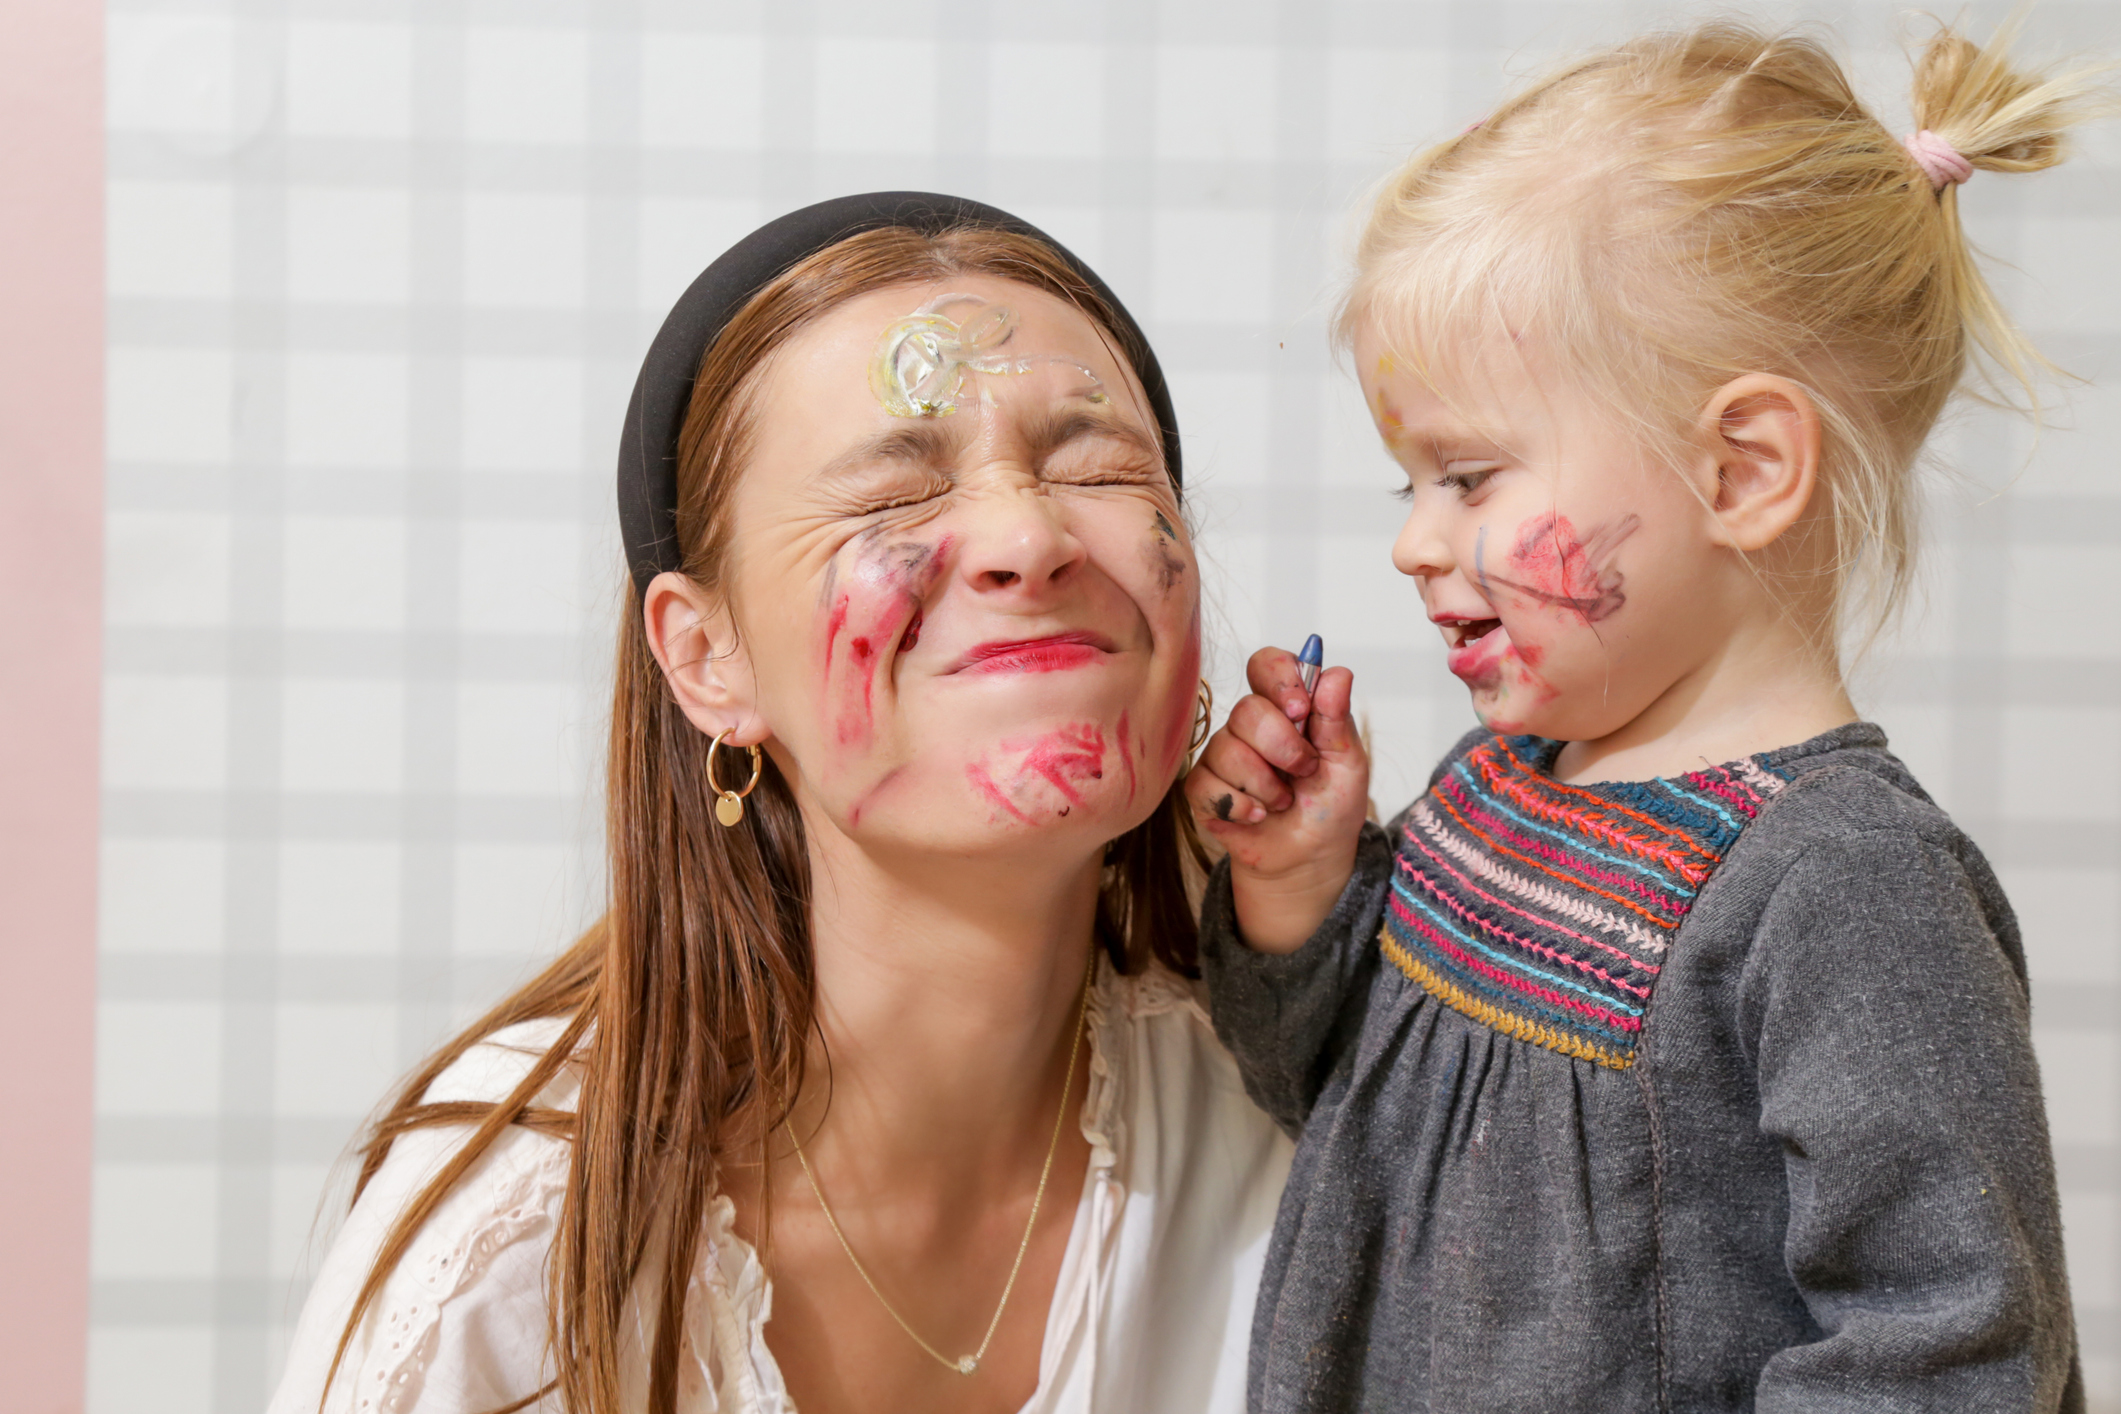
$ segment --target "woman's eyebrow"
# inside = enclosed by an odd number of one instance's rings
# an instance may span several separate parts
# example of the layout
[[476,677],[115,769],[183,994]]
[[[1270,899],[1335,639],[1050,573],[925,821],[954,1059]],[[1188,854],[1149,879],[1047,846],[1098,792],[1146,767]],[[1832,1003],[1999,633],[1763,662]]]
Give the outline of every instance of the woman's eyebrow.
[[940,467],[953,462],[963,438],[957,428],[926,420],[909,425],[892,428],[863,440],[829,460],[816,474],[812,481],[827,482],[845,478],[867,467],[882,463],[901,463],[924,467]]
[[1034,461],[1050,454],[1066,444],[1084,437],[1112,437],[1127,443],[1142,455],[1161,461],[1161,448],[1143,430],[1107,406],[1099,409],[1056,410],[1026,420],[1023,431],[1026,446]]

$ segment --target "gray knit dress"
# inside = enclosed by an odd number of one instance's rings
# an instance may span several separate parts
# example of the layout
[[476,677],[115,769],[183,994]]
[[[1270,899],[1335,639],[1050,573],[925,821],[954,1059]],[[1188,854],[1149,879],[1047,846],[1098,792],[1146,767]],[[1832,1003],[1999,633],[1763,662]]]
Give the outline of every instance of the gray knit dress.
[[1569,787],[1550,776],[1556,742],[1471,734],[1389,831],[1366,826],[1354,878],[1319,933],[1286,958],[1251,953],[1236,935],[1227,870],[1213,878],[1204,911],[1203,957],[1215,1021],[1256,1101],[1300,1139],[1255,1314],[1249,1397],[1258,1414],[1367,1410],[1444,1414],[1661,1411],[2079,1411],[2083,1408],[2051,1156],[2029,1032],[2024,958],[2014,917],[1989,866],[1865,723],[1782,750],[1668,780]]

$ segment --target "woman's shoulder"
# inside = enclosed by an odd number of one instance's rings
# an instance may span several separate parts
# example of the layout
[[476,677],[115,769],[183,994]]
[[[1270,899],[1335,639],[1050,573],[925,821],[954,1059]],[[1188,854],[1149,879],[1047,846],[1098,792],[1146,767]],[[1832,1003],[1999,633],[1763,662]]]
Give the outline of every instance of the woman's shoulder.
[[[562,1037],[569,1024],[566,1017],[548,1017],[520,1022],[491,1032],[473,1044],[435,1078],[422,1096],[423,1103],[496,1103],[506,1098]],[[570,1060],[535,1100],[537,1107],[574,1110],[580,1086],[579,1066]]]
[[[557,1223],[571,1157],[566,1139],[548,1133],[510,1126],[430,1206],[352,1334],[326,1409],[476,1409],[504,1404],[539,1386],[544,1348],[543,1281],[547,1250]],[[342,1332],[380,1255],[400,1221],[461,1151],[474,1126],[468,1122],[417,1127],[399,1134],[344,1221],[315,1280],[294,1337],[273,1414],[316,1408]],[[426,1103],[494,1103],[506,1098],[565,1031],[565,1019],[528,1021],[493,1032],[465,1050],[424,1092]],[[579,1083],[571,1064],[536,1099],[539,1107],[572,1109]]]

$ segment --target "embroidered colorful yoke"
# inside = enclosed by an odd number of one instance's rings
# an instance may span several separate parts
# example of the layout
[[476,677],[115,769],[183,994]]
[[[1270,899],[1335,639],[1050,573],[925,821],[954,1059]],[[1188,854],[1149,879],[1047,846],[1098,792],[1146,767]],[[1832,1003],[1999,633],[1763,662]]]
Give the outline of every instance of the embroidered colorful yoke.
[[1393,963],[1447,1006],[1508,1035],[1615,1069],[1631,1065],[1664,954],[1699,891],[1768,798],[1788,781],[1757,757],[1676,778],[1576,786],[1556,782],[1548,772],[1560,743],[1520,736],[1494,738],[1459,757],[1405,816],[1380,946]]

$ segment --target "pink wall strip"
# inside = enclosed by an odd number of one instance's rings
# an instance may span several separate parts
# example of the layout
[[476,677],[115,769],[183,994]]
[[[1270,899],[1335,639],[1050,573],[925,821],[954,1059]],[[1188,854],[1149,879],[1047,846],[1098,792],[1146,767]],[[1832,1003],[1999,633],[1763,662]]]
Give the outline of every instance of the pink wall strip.
[[0,1360],[1,1404],[21,1414],[73,1414],[84,1406],[89,1271],[102,551],[103,260],[102,7],[100,0],[0,0],[0,301],[0,975],[5,977],[10,1056],[0,1100]]

